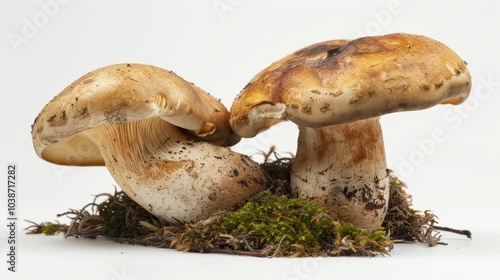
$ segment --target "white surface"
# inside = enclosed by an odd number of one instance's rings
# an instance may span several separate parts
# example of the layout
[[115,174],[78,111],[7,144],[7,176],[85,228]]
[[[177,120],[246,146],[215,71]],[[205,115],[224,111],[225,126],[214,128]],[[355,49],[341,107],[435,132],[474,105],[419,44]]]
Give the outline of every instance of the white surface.
[[[400,32],[423,34],[445,43],[467,61],[473,77],[473,89],[469,100],[459,107],[441,106],[424,111],[393,114],[382,118],[388,163],[407,182],[417,209],[431,209],[438,214],[442,225],[471,229],[474,240],[451,236],[446,247],[429,248],[417,245],[397,245],[390,258],[262,259],[229,256],[185,254],[169,250],[114,244],[106,240],[65,240],[61,237],[26,236],[19,230],[18,273],[7,273],[7,227],[0,227],[1,274],[2,279],[33,279],[41,273],[51,273],[53,279],[145,279],[149,276],[199,278],[214,275],[230,279],[310,279],[341,277],[384,279],[496,279],[498,275],[500,226],[498,203],[500,180],[500,133],[498,104],[500,88],[500,54],[497,50],[497,32],[500,26],[497,13],[500,9],[499,1],[413,1],[407,0],[357,1],[272,1],[218,0],[196,1],[63,1],[49,0],[23,1],[5,0],[0,3],[0,72],[3,100],[0,104],[2,135],[0,148],[3,168],[9,163],[18,163],[18,205],[19,229],[27,226],[23,219],[38,221],[54,220],[57,213],[84,205],[97,193],[113,191],[114,181],[104,168],[83,168],[54,166],[37,158],[31,145],[30,126],[41,108],[66,86],[85,73],[108,64],[127,62],[146,63],[172,70],[219,98],[228,108],[237,93],[259,70],[292,51],[323,40]],[[234,149],[249,154],[274,144],[283,152],[295,150],[296,127],[288,122],[238,144]],[[5,213],[6,191],[0,191],[1,211]],[[436,130],[441,136],[433,139]],[[293,270],[297,266],[306,272]]]
[[[89,240],[83,239],[64,239],[60,236],[49,237],[41,236],[23,236],[20,240],[24,251],[19,262],[19,271],[14,279],[32,279],[41,273],[48,275],[59,275],[54,279],[111,279],[120,280],[143,279],[281,279],[285,280],[308,279],[423,279],[435,280],[484,279],[498,279],[497,269],[500,247],[497,236],[481,233],[474,236],[474,241],[453,237],[444,239],[449,245],[430,248],[424,245],[412,244],[397,244],[389,257],[378,256],[370,258],[365,257],[303,258],[292,259],[286,258],[261,258],[213,254],[201,254],[185,253],[166,249],[118,244],[106,239]],[[38,279],[50,279],[46,277]]]

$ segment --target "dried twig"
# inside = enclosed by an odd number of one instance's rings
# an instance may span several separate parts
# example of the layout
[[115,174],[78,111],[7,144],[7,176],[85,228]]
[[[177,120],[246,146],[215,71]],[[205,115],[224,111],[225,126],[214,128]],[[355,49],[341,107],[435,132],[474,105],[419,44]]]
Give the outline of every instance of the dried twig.
[[467,230],[460,230],[447,227],[436,226],[432,226],[434,227],[434,229],[442,231],[450,232],[456,234],[463,235],[470,239],[472,239],[472,235],[471,231]]

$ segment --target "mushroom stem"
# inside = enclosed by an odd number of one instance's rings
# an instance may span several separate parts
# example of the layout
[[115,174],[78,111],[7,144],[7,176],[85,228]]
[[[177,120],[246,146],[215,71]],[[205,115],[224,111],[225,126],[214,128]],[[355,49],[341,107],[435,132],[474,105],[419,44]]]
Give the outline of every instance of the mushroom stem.
[[318,128],[300,127],[297,154],[292,167],[291,180],[292,191],[300,197],[314,199],[326,207],[352,219],[354,224],[369,229],[375,229],[381,226],[387,211],[389,191],[389,179],[387,171],[382,132],[378,117],[369,119]]
[[158,117],[154,117],[133,122],[103,125],[82,132],[97,145],[107,167],[115,180],[127,194],[148,211],[170,223],[198,221],[219,210],[227,210],[264,188],[266,184],[266,176],[256,163],[244,156],[222,147],[191,139],[180,132],[178,128]]

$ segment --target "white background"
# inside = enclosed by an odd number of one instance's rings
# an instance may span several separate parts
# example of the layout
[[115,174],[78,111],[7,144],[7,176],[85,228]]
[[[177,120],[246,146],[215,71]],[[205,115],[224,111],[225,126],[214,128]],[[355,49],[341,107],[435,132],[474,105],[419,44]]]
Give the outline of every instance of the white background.
[[[17,273],[7,272],[6,182],[0,193],[2,225],[0,229],[0,268],[2,279],[32,279],[45,273],[44,279],[144,279],[155,276],[167,279],[214,277],[221,279],[316,279],[322,278],[421,279],[497,279],[500,260],[499,190],[500,186],[500,144],[499,108],[500,77],[498,40],[500,1],[420,1],[412,0],[350,1],[282,1],[216,0],[194,1],[114,1],[41,0],[37,1],[1,0],[0,6],[1,152],[3,170],[10,163],[18,164],[18,253]],[[431,209],[440,217],[440,225],[471,229],[474,240],[447,234],[444,239],[450,245],[431,248],[413,244],[396,245],[390,257],[358,258],[260,259],[256,258],[184,253],[169,250],[119,244],[106,240],[64,239],[60,237],[26,236],[22,229],[29,225],[23,220],[54,221],[57,214],[71,208],[79,208],[91,200],[95,194],[113,191],[115,183],[105,168],[59,167],[39,159],[32,148],[30,126],[41,108],[70,83],[89,71],[109,64],[130,62],[151,64],[171,70],[219,98],[229,108],[235,96],[257,72],[288,53],[316,42],[332,39],[348,39],[394,32],[405,32],[425,35],[445,43],[467,61],[473,77],[473,88],[468,101],[458,107],[440,106],[423,111],[392,114],[382,118],[388,165],[398,173],[408,185],[417,209]],[[235,150],[250,155],[274,144],[282,153],[295,151],[297,130],[293,124],[286,123],[236,145]]]

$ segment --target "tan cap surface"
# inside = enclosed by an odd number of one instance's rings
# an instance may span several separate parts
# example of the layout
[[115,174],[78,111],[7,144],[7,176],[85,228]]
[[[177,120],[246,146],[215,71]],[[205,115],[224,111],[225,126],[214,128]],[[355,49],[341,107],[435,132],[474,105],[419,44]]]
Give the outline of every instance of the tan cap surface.
[[105,165],[97,145],[81,132],[101,125],[131,122],[152,117],[158,117],[180,128],[187,134],[204,141],[223,146],[233,145],[241,139],[231,131],[228,121],[229,114],[226,108],[219,101],[191,83],[186,81],[174,73],[157,67],[139,64],[119,64],[101,68],[84,75],[65,89],[43,108],[32,126],[33,143],[37,154],[42,158],[54,163],[66,165]]
[[464,61],[453,51],[443,44],[424,36],[399,33],[372,37],[365,37],[348,42],[344,40],[329,41],[310,46],[296,52],[278,61],[255,76],[236,98],[231,109],[231,126],[239,136],[250,137],[280,121],[291,120],[301,126],[316,127],[350,122],[374,117],[393,112],[425,109],[440,103],[458,104],[467,98],[471,88],[471,77]]

